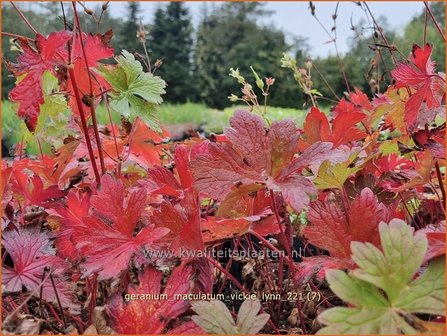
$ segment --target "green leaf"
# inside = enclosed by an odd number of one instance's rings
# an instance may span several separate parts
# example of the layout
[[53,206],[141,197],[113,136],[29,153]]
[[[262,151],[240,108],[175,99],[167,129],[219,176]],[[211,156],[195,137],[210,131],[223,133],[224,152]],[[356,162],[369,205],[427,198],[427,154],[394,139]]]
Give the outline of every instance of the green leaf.
[[245,300],[242,304],[239,310],[237,318],[237,327],[240,334],[257,334],[265,325],[269,321],[270,315],[266,313],[258,314],[261,308],[261,305],[259,301],[249,300]]
[[236,324],[230,312],[224,303],[217,300],[211,301],[197,301],[191,303],[192,308],[198,315],[191,316],[191,319],[205,331],[211,334],[256,334],[263,328],[270,318],[270,315],[265,313],[258,314],[261,308],[261,305],[259,301],[247,300],[243,302],[239,310]]
[[216,300],[210,301],[199,301],[191,303],[192,308],[198,315],[191,316],[191,319],[205,331],[212,334],[237,334],[238,332],[231,314],[228,309],[223,302]]
[[59,86],[58,79],[49,71],[45,71],[42,76],[42,89],[44,96],[44,102],[40,107],[41,114],[40,112],[34,133],[29,132],[25,124],[24,123],[20,125],[22,130],[25,142],[29,143],[33,143],[37,140],[55,146],[56,148],[63,144],[63,139],[67,136],[76,133],[66,127],[70,120],[70,111],[68,107],[67,102],[63,94],[58,94]]
[[104,65],[95,71],[101,74],[109,83],[114,90],[110,94],[111,99],[110,104],[111,108],[126,117],[140,117],[148,126],[157,131],[162,132],[159,123],[155,116],[156,107],[163,102],[161,95],[166,93],[165,90],[166,84],[161,78],[145,72],[140,62],[136,60],[132,54],[124,50],[121,55],[116,57],[117,66]]
[[326,326],[319,331],[320,334],[412,334],[426,332],[422,323],[418,323],[418,318],[412,314],[421,313],[439,315],[445,315],[445,258],[441,257],[432,260],[425,272],[414,281],[414,276],[420,270],[427,247],[427,240],[424,234],[419,233],[413,234],[412,228],[400,219],[393,219],[389,224],[381,223],[379,228],[382,250],[369,243],[352,242],[351,247],[353,259],[359,267],[348,274],[339,270],[329,270],[326,274],[326,278],[332,291],[341,299],[354,307],[337,307],[326,310],[318,316],[318,320]]
[[383,253],[371,244],[363,244],[356,242],[352,243],[353,260],[361,267],[353,272],[356,277],[375,285],[384,290],[387,294],[390,301],[394,301],[398,297],[400,292],[408,283],[419,268],[423,260],[427,247],[427,240],[424,234],[418,233],[414,236],[410,227],[404,221],[397,219],[393,219],[388,226],[384,223],[379,224],[379,229]]
[[437,315],[445,315],[445,267],[444,258],[437,258],[432,260],[428,268],[423,275],[414,281],[402,291],[398,299],[396,300],[395,305],[409,312],[416,313],[423,313]]
[[350,160],[345,162],[337,163],[331,163],[328,159],[321,164],[317,177],[314,181],[315,184],[318,189],[322,189],[341,188],[347,179],[350,175],[355,173],[362,168],[358,166],[350,167]]
[[317,334],[355,334],[359,335],[364,334],[398,334],[399,329],[409,334],[417,334],[417,330],[407,323],[404,318],[389,308],[356,308],[336,307],[325,311],[317,317],[321,323],[329,325],[319,330]]
[[331,287],[332,291],[341,299],[346,302],[349,302],[359,307],[386,307],[388,302],[387,301],[375,286],[367,282],[351,277],[343,271],[332,269],[326,271],[326,278]]

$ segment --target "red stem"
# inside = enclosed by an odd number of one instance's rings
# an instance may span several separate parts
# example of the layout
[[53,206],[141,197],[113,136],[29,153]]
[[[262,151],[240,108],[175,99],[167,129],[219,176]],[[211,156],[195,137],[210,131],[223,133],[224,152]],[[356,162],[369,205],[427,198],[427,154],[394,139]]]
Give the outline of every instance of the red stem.
[[67,329],[67,325],[64,312],[63,309],[58,293],[53,277],[51,273],[49,274],[51,283],[55,294],[58,305],[60,310],[61,316],[63,321],[64,329]]
[[37,140],[37,141],[41,157],[42,161],[44,160],[44,156],[42,146],[40,141],[38,137]]
[[88,129],[86,120],[83,108],[83,104],[80,96],[75,76],[72,65],[68,65],[68,70],[74,93],[76,102],[78,107],[81,120],[81,126],[85,137],[89,155],[97,183],[100,184],[100,177],[97,166],[90,138],[88,133]]
[[272,209],[276,218],[280,231],[282,239],[284,240],[284,243],[288,256],[291,256],[291,249],[290,242],[287,238],[283,228],[282,226],[282,222],[277,210],[275,197],[274,196],[274,191],[270,189],[270,194]]
[[35,34],[39,33],[37,31],[28,20],[24,15],[22,12],[16,5],[13,1],[10,1],[10,3],[14,8],[17,12],[21,18],[34,33]]
[[84,45],[82,39],[82,32],[77,12],[76,6],[76,2],[72,2],[75,20],[78,27],[79,33],[80,44],[86,66],[89,83],[90,94],[89,99],[89,103],[92,120],[94,133],[97,144],[102,174],[106,173],[104,159],[101,142],[99,135],[98,127],[96,118],[96,114],[94,106],[94,100],[93,87],[91,75],[87,57],[86,54]]
[[3,32],[2,30],[1,35],[11,37],[13,38],[26,39],[29,41],[35,41],[34,39],[21,35],[16,34],[8,32]]
[[424,4],[426,8],[426,9],[430,16],[438,31],[438,32],[442,38],[444,42],[446,42],[446,38],[444,33],[442,29],[439,25],[430,8],[428,4],[424,0]]
[[23,159],[22,158],[23,152],[23,150],[24,136],[22,135],[20,146],[19,151],[19,160]]
[[442,174],[440,170],[439,162],[437,161],[436,161],[435,165],[438,181],[443,198],[443,202],[442,203],[445,210],[446,202],[446,193],[444,185],[444,180],[443,182]]

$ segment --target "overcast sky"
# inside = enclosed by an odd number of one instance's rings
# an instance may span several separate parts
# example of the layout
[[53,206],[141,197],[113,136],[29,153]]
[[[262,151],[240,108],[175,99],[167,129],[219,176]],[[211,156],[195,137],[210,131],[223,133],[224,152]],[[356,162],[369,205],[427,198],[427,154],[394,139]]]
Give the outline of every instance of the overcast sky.
[[[309,5],[308,1],[302,2],[293,2],[271,1],[266,3],[267,8],[275,12],[267,21],[286,32],[291,34],[300,35],[308,38],[308,42],[311,47],[311,56],[325,56],[331,53],[335,54],[333,44],[326,44],[330,39],[311,14],[308,8]],[[404,27],[414,16],[422,12],[424,6],[422,1],[409,1],[407,2],[368,2],[369,7],[375,16],[385,16],[391,28],[395,29],[398,31]],[[349,48],[349,38],[353,36],[350,26],[351,17],[354,24],[358,23],[365,15],[364,11],[358,6],[351,2],[340,2],[338,10],[337,27],[337,42],[340,52],[346,52]],[[323,2],[313,1],[316,8],[317,15],[330,31],[332,25],[332,16],[336,6],[336,2]],[[153,17],[153,13],[160,2],[142,2],[141,7],[144,12],[143,22],[151,22]],[[190,10],[193,20],[195,24],[199,21],[201,8],[204,2],[186,2]],[[111,2],[111,15],[125,17],[126,15],[126,2]]]

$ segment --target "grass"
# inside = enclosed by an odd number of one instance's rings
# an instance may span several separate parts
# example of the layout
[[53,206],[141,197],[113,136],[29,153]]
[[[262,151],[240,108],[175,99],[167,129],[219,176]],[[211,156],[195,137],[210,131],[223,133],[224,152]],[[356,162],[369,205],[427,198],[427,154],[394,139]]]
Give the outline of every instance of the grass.
[[[203,104],[187,102],[187,103],[178,105],[166,103],[161,105],[158,112],[158,117],[161,123],[165,125],[171,125],[191,123],[202,126],[206,132],[220,133],[228,124],[229,119],[236,109],[246,109],[246,106],[235,106],[224,109],[223,111],[210,108]],[[2,103],[2,139],[7,147],[20,143],[24,130],[24,123],[16,114],[10,101],[4,100]],[[300,128],[305,118],[307,111],[289,108],[269,107],[266,117],[269,121],[280,120],[287,118],[292,118]],[[99,124],[109,124],[109,119],[106,108],[101,104],[97,109],[97,118]],[[26,151],[30,154],[36,154],[38,146],[34,143],[29,143]],[[120,116],[115,111],[112,115],[112,120],[116,123],[120,123]]]

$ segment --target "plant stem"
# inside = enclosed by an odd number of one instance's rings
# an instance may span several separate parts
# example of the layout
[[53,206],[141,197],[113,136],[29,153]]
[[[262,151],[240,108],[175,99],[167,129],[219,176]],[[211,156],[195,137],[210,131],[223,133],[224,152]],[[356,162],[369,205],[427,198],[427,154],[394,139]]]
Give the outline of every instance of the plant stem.
[[80,96],[75,76],[72,65],[69,65],[68,68],[69,76],[72,84],[76,102],[78,107],[81,120],[81,126],[84,134],[89,155],[97,183],[100,184],[100,177],[97,166],[95,157],[93,151],[90,138],[89,136],[87,124],[83,108],[83,104]]
[[91,75],[87,57],[82,39],[82,32],[76,7],[76,2],[71,3],[73,6],[74,16],[76,23],[78,27],[79,33],[80,44],[83,55],[88,77],[89,83],[90,94],[89,101],[89,105],[91,114],[94,133],[97,145],[100,162],[102,175],[107,171],[105,169],[104,157],[101,142],[99,135],[98,127],[96,119],[96,114],[94,106],[94,100],[93,87]]
[[34,33],[34,34],[38,34],[37,30],[36,30],[24,15],[22,12],[16,5],[13,1],[10,1],[10,3],[14,8],[17,12],[21,18],[26,24]]
[[61,314],[64,326],[64,329],[68,328],[67,327],[67,325],[64,312],[63,309],[55,284],[52,274],[50,273],[49,275],[52,286],[55,293],[56,298]]
[[442,203],[445,210],[446,200],[446,193],[443,180],[442,175],[438,161],[436,161],[435,166],[436,171],[437,175],[438,181],[442,195],[443,199],[443,201]]
[[14,38],[25,39],[29,41],[35,41],[34,39],[21,35],[16,34],[8,32],[3,32],[2,30],[1,35],[10,37]]
[[442,38],[444,42],[446,42],[446,38],[444,33],[436,19],[433,14],[429,6],[425,0],[424,2],[424,6],[425,4],[426,9],[430,16],[438,31],[438,32]]

